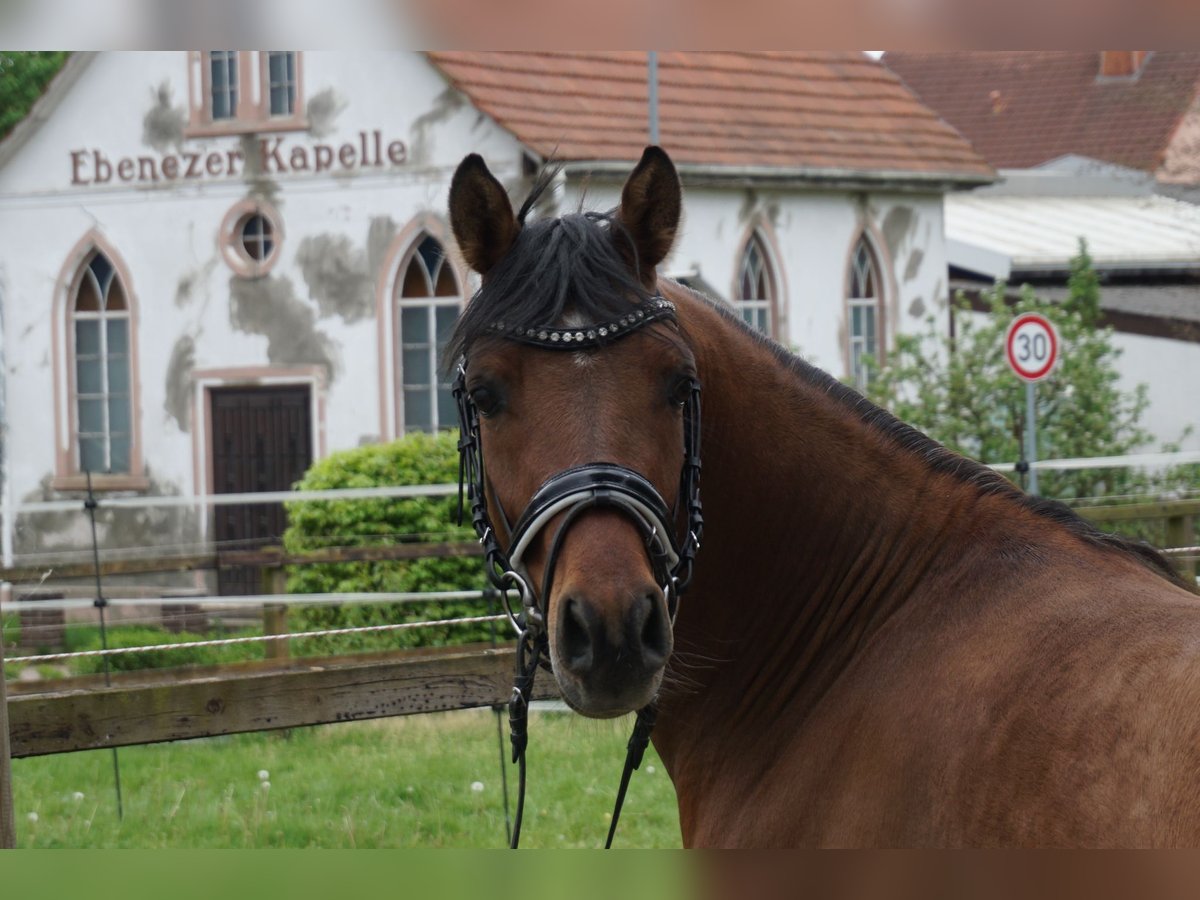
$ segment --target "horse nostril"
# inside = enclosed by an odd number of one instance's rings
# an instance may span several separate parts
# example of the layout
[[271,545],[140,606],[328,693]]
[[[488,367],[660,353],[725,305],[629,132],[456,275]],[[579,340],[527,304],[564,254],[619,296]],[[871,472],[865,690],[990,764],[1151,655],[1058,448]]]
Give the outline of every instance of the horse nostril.
[[571,668],[577,671],[585,671],[591,667],[593,655],[592,640],[586,612],[582,603],[572,598],[566,598],[564,612],[562,617],[561,636],[564,661]]
[[640,599],[641,613],[644,617],[642,624],[640,637],[644,663],[649,667],[656,668],[664,665],[670,650],[670,629],[665,617],[664,604],[660,602],[660,596],[656,592],[652,594],[644,594]]

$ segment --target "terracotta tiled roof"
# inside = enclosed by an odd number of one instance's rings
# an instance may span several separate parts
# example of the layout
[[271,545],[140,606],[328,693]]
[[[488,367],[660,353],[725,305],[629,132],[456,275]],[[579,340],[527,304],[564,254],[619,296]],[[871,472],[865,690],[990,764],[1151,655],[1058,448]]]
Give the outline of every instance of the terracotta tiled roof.
[[[832,170],[968,181],[990,180],[995,174],[964,140],[922,104],[884,67],[859,52],[774,52],[768,53],[664,52],[659,54],[660,142],[678,163],[702,166],[768,167],[795,170]],[[636,161],[647,142],[647,55],[642,52],[567,53],[454,51],[430,53],[432,60],[471,101],[538,154],[568,161]]]
[[1086,156],[1149,172],[1157,171],[1183,114],[1193,105],[1200,79],[1200,51],[1153,51],[1136,78],[1100,78],[1100,51],[1026,51],[1004,52],[959,51],[923,53],[889,51],[882,60],[928,105],[962,133],[992,165],[1002,168],[1027,168],[1071,153]]

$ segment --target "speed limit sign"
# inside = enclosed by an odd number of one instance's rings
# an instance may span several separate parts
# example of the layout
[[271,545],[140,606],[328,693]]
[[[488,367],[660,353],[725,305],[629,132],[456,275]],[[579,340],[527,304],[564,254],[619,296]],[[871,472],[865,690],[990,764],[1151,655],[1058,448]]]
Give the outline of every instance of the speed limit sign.
[[1025,313],[1017,317],[1008,328],[1005,345],[1008,363],[1019,377],[1029,382],[1041,381],[1050,374],[1057,360],[1059,349],[1058,335],[1052,323],[1044,316],[1034,313]]

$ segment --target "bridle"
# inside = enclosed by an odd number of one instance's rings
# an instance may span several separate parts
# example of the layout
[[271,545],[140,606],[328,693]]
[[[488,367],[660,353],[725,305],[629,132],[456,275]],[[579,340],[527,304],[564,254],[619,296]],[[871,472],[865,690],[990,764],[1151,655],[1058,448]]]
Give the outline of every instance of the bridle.
[[[568,530],[583,514],[598,507],[613,508],[631,520],[642,534],[655,579],[664,592],[670,619],[673,625],[680,595],[688,588],[704,528],[699,491],[700,461],[700,386],[694,379],[683,407],[684,456],[681,466],[678,500],[685,508],[671,510],[651,482],[635,470],[612,462],[592,462],[557,472],[539,487],[513,526],[497,501],[496,507],[508,537],[507,548],[502,547],[488,510],[486,477],[478,411],[466,387],[466,358],[459,361],[453,388],[460,423],[459,521],[469,501],[473,527],[484,549],[486,575],[501,597],[517,635],[516,673],[509,711],[512,760],[519,765],[518,797],[510,846],[518,847],[525,789],[528,708],[538,667],[550,669],[545,603],[535,594],[525,563],[525,554],[552,520],[562,518],[551,538],[542,581],[542,595],[549,597],[560,550]],[[574,328],[517,325],[498,320],[488,327],[487,334],[549,350],[599,349],[656,321],[676,321],[675,304],[656,293],[613,321]],[[606,844],[611,846],[630,776],[640,765],[657,713],[654,700],[637,713]],[[686,517],[682,539],[677,534],[676,520]],[[515,611],[508,593],[516,591],[521,602]]]

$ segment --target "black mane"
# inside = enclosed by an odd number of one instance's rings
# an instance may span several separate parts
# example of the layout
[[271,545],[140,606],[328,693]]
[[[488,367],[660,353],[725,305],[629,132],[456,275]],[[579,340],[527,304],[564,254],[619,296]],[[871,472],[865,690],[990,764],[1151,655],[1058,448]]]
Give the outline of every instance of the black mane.
[[447,368],[464,355],[472,343],[498,321],[525,328],[556,325],[569,310],[587,323],[603,322],[618,318],[629,310],[629,306],[647,300],[651,293],[638,281],[635,244],[613,211],[582,212],[525,223],[525,219],[553,180],[553,170],[539,177],[517,217],[522,226],[512,247],[483,280],[482,286],[468,303],[449,340],[443,361]]
[[[449,369],[497,320],[524,327],[556,325],[569,310],[589,323],[612,320],[627,312],[630,304],[644,301],[651,295],[633,274],[637,270],[634,244],[613,211],[578,213],[524,223],[557,173],[552,170],[539,177],[517,216],[522,226],[512,248],[489,273],[459,319],[447,345],[444,364]],[[1136,542],[1102,531],[1062,503],[1028,495],[1010,481],[983,464],[957,454],[860,395],[857,391],[808,363],[749,326],[726,305],[680,285],[680,289],[709,304],[734,325],[771,350],[775,357],[801,380],[833,398],[904,451],[915,454],[935,471],[949,474],[987,495],[999,495],[1065,528],[1089,544],[1132,555],[1155,572],[1194,592],[1196,587],[1183,579],[1162,554],[1145,542]],[[632,256],[622,255],[622,244]]]
[[1027,494],[1002,475],[984,464],[956,453],[867,399],[852,388],[792,353],[748,325],[723,304],[682,286],[680,287],[713,307],[730,322],[771,350],[777,360],[803,381],[832,397],[903,450],[917,455],[936,472],[949,474],[973,487],[985,495],[999,495],[1068,530],[1088,544],[1131,555],[1154,572],[1195,593],[1197,587],[1182,577],[1163,554],[1149,544],[1102,531],[1063,503]]

